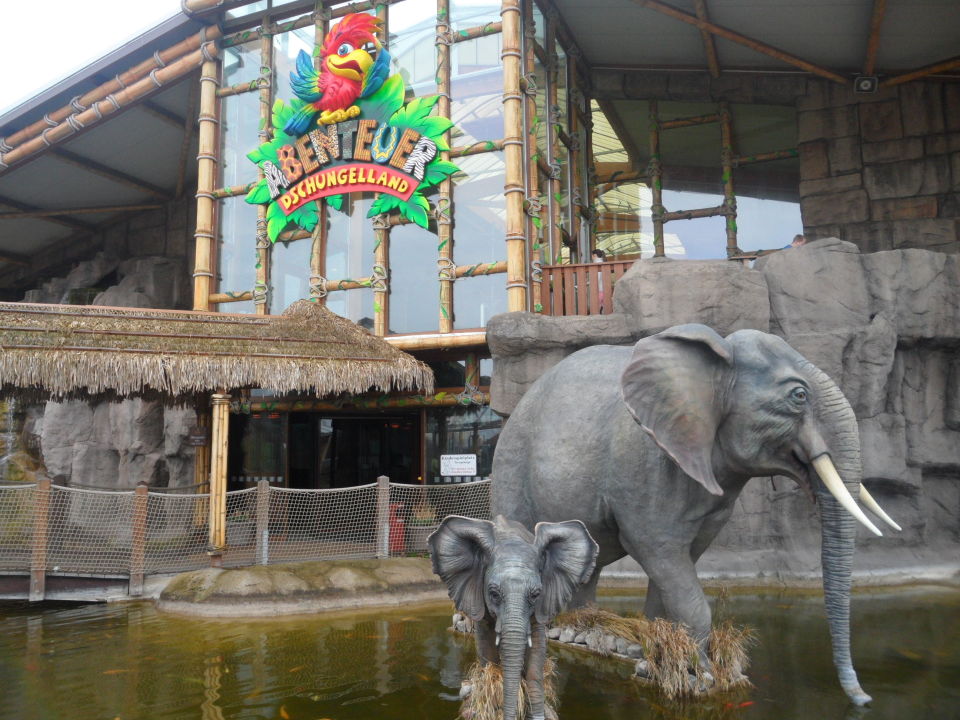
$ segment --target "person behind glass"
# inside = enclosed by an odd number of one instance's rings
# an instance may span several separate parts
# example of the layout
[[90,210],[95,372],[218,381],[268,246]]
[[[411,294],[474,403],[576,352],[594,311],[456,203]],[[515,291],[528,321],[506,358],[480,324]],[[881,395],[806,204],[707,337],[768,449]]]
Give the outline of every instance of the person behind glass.
[[797,248],[803,246],[806,242],[806,237],[802,234],[796,234],[790,244],[786,245],[783,249]]
[[[598,293],[599,297],[600,313],[603,314],[604,310],[604,305],[605,299],[602,272],[597,274]],[[603,263],[606,259],[606,254],[601,248],[595,248],[592,252],[593,263]]]

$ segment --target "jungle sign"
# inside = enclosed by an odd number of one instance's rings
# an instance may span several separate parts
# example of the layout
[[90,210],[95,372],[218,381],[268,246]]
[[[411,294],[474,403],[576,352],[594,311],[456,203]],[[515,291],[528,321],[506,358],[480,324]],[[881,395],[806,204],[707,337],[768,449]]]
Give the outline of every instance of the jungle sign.
[[450,149],[442,135],[453,126],[449,119],[430,115],[438,97],[416,98],[405,104],[403,80],[398,74],[389,75],[390,55],[377,39],[378,21],[368,14],[351,14],[333,27],[316,53],[322,58],[317,71],[310,56],[301,51],[290,79],[295,98],[288,104],[278,99],[272,110],[273,139],[247,155],[265,174],[246,196],[247,203],[267,205],[267,232],[272,243],[291,223],[311,232],[318,221],[317,199],[326,198],[329,205],[340,210],[344,194],[368,191],[380,193],[368,212],[368,217],[395,211],[421,226],[427,228],[429,205],[423,192],[459,170],[455,164],[441,159],[439,152]]

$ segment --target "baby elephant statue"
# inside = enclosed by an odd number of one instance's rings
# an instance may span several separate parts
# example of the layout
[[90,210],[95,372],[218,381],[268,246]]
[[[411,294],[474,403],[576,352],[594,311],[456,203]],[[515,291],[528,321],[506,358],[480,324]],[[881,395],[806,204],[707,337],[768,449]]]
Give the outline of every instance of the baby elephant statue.
[[516,720],[521,677],[525,678],[530,716],[533,720],[545,720],[545,708],[543,688],[547,625],[566,605],[593,573],[599,547],[579,520],[537,523],[533,535],[521,525],[498,516],[494,522],[449,515],[428,539],[434,572],[443,580],[456,607],[476,623],[476,646],[480,664],[495,663],[500,665],[503,675],[503,720]]

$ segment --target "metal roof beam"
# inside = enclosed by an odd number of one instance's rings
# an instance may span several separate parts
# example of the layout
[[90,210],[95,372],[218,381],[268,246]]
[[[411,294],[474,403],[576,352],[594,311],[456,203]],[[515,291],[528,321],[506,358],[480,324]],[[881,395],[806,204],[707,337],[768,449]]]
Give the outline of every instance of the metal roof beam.
[[148,204],[103,206],[44,210],[40,209],[26,211],[0,212],[0,220],[19,219],[50,218],[67,215],[92,214],[122,212],[128,212],[157,209],[163,207],[163,204]]
[[[83,222],[56,217],[50,217],[48,218],[43,218],[45,221],[55,223],[74,230],[85,232],[91,232],[95,230],[94,226]],[[0,204],[12,208],[18,212],[29,213],[41,211],[41,209],[35,206],[23,203],[1,196],[0,197]]]
[[172,199],[170,193],[156,186],[115,169],[69,151],[61,149],[54,149],[49,152],[58,159],[87,171],[101,176],[116,183],[121,184],[166,200]]
[[874,0],[873,10],[871,18],[866,55],[863,68],[863,74],[869,76],[874,74],[876,66],[876,59],[879,46],[880,31],[886,8],[886,0]]
[[848,78],[833,71],[814,64],[774,47],[748,37],[729,29],[701,19],[657,0],[631,0],[642,7],[653,10],[674,18],[717,36],[747,47],[755,51],[799,68],[842,84],[848,84]]

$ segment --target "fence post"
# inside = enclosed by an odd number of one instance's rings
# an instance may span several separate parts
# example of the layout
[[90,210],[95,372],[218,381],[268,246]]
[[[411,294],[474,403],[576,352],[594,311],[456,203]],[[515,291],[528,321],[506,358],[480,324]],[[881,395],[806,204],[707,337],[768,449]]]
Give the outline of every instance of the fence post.
[[145,546],[147,531],[147,516],[148,488],[146,482],[140,480],[137,485],[133,499],[132,512],[132,528],[129,591],[130,596],[140,596],[143,592],[145,563]]
[[262,479],[257,482],[256,515],[256,562],[261,565],[268,565],[269,519],[269,481]]
[[48,534],[48,518],[51,489],[51,481],[48,477],[38,479],[35,493],[30,583],[29,598],[30,602],[43,600],[45,596],[45,576],[47,560]]
[[377,481],[376,522],[375,528],[376,536],[376,557],[380,559],[389,557],[389,515],[390,493],[390,482],[388,476],[378,476]]

